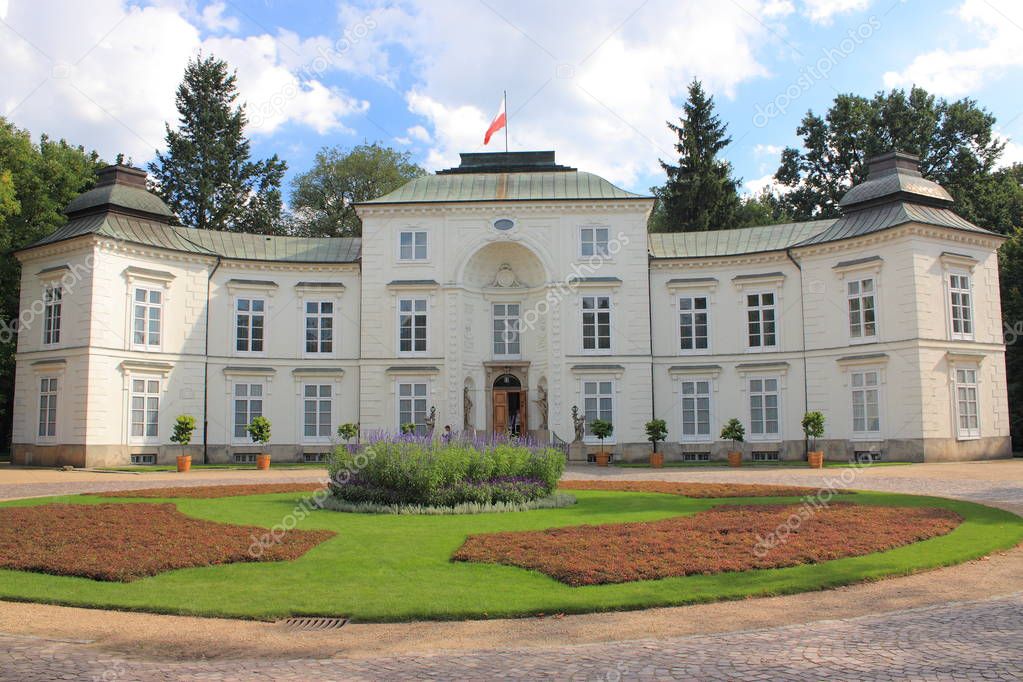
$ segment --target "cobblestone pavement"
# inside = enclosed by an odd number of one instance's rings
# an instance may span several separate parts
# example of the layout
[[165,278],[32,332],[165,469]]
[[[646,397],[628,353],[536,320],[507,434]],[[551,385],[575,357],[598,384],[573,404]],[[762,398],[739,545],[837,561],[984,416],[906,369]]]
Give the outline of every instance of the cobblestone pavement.
[[382,680],[433,679],[487,680],[501,679],[642,680],[650,679],[747,680],[1019,680],[1023,674],[1023,595],[1017,594],[985,601],[951,604],[884,615],[740,632],[608,644],[387,658],[266,661],[162,662],[127,659],[90,651],[80,643],[0,635],[0,680],[94,679],[99,680]]

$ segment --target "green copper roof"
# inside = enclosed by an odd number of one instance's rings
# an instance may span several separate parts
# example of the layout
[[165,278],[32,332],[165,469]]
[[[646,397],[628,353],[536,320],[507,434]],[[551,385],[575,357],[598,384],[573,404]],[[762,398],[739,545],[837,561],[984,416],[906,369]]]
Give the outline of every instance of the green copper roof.
[[824,220],[725,230],[678,233],[655,233],[648,236],[649,251],[652,258],[693,258],[725,256],[782,250],[794,245],[827,229],[835,220]]
[[98,186],[74,198],[65,209],[65,213],[72,215],[95,209],[99,210],[108,206],[156,215],[172,219],[174,215],[170,208],[156,195],[142,188],[118,184],[109,184]]

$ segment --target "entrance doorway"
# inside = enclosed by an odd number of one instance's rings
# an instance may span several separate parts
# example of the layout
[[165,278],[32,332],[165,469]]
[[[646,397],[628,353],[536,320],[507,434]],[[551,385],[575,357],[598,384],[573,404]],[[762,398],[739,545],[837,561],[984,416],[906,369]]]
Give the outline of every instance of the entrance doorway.
[[520,380],[512,374],[502,374],[495,380],[492,388],[493,402],[493,429],[496,434],[506,434],[517,436],[524,434],[527,430],[527,391],[522,388]]

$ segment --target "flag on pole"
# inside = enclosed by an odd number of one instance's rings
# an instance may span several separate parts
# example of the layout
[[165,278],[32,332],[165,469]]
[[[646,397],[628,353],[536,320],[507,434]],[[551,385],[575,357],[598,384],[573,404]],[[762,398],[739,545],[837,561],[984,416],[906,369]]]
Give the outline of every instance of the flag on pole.
[[506,96],[503,96],[501,101],[500,108],[498,113],[491,123],[485,134],[484,141],[484,145],[490,144],[489,143],[493,134],[506,126],[507,121],[506,114]]

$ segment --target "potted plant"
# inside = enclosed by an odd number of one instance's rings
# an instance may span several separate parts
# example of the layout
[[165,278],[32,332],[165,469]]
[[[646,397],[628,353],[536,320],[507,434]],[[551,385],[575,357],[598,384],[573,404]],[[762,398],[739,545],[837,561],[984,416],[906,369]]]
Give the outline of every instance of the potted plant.
[[596,419],[590,423],[590,432],[600,440],[600,450],[596,456],[596,462],[598,466],[607,467],[611,458],[608,453],[604,451],[604,440],[613,433],[613,424],[609,421],[600,419]]
[[805,435],[808,441],[808,452],[807,457],[810,468],[823,468],[824,452],[816,449],[816,440],[824,435],[825,416],[820,412],[816,411],[806,412],[802,420],[802,427]]
[[664,463],[664,457],[663,453],[657,451],[657,443],[666,441],[668,433],[665,420],[659,419],[652,419],[645,424],[646,435],[648,439],[652,444],[653,451],[650,457],[650,466],[653,468],[662,468]]
[[270,468],[270,461],[271,457],[270,453],[266,451],[266,447],[270,440],[271,434],[271,424],[270,420],[263,416],[257,416],[247,425],[246,429],[253,442],[264,447],[264,452],[257,455],[257,469],[266,470]]
[[339,426],[337,430],[337,435],[346,442],[346,447],[351,451],[351,439],[356,437],[359,433],[359,426],[356,424],[350,423],[346,423]]
[[180,415],[176,419],[170,441],[180,445],[182,454],[177,455],[177,472],[189,472],[191,464],[191,455],[185,454],[185,447],[189,445],[193,434],[196,428],[196,422],[194,417],[187,415]]
[[399,425],[400,433],[404,436],[411,436],[415,434],[416,430],[416,424],[411,422],[410,422]]
[[738,444],[744,442],[745,430],[738,418],[730,418],[723,427],[720,436],[723,440],[728,440],[732,442],[732,449],[728,453],[728,462],[730,467],[740,467],[742,460],[742,454]]

